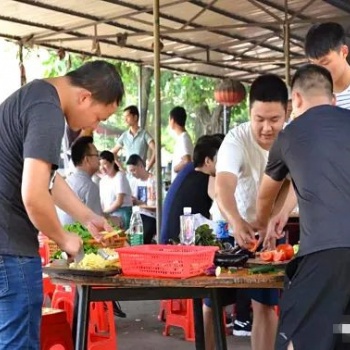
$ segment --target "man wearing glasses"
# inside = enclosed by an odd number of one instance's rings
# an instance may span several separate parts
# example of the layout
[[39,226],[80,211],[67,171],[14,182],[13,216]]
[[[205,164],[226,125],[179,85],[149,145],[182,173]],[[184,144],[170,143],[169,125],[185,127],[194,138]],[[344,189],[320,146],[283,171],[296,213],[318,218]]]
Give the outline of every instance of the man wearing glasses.
[[[67,177],[66,181],[70,187],[85,205],[97,214],[102,215],[101,203],[100,202],[99,188],[92,180],[92,176],[99,170],[99,154],[93,142],[93,138],[89,136],[84,136],[77,139],[73,144],[71,148],[71,155],[72,161],[75,167],[75,172]],[[62,225],[70,224],[76,221],[71,216],[57,207],[56,206],[59,219]]]

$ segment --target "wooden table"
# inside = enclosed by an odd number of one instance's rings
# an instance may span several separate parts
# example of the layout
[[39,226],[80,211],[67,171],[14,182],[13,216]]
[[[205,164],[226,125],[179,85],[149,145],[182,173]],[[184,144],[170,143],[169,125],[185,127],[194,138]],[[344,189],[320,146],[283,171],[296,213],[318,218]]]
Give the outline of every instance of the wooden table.
[[222,307],[218,292],[221,288],[283,288],[283,273],[267,275],[247,275],[246,270],[233,274],[223,274],[218,277],[201,276],[186,279],[142,278],[119,276],[97,278],[67,275],[56,275],[48,268],[44,268],[45,272],[50,275],[54,283],[67,284],[73,284],[77,286],[78,294],[75,330],[75,350],[85,350],[87,346],[89,311],[89,303],[95,301],[155,300],[170,299],[194,299],[196,346],[197,350],[205,349],[202,307],[202,299],[209,296],[212,300],[216,349],[221,350],[227,350],[226,339],[222,315]]

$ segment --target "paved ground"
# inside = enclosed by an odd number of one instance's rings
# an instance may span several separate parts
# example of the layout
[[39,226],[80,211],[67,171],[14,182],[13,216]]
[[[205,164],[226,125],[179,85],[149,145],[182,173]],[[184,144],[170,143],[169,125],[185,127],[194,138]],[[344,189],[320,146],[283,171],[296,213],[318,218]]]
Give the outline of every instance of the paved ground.
[[[173,327],[171,331],[171,336],[167,337],[162,335],[164,324],[158,320],[159,305],[159,301],[132,301],[128,302],[121,302],[122,309],[126,312],[128,317],[124,319],[120,318],[116,318],[118,341],[118,350],[137,350],[141,349],[146,350],[186,350],[195,349],[194,342],[185,341],[183,333],[181,329]],[[228,349],[233,350],[250,350],[250,338],[235,337],[231,335],[227,337]]]

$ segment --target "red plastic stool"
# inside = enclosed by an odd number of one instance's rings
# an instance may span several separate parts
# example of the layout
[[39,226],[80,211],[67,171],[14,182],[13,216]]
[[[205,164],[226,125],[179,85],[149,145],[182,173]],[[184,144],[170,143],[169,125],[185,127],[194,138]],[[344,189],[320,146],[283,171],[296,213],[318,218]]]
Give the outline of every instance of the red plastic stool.
[[44,235],[40,234],[38,235],[39,245],[39,254],[41,258],[42,266],[44,266],[48,264],[50,260],[50,250],[48,240]]
[[168,301],[169,300],[161,300],[160,303],[160,308],[158,316],[158,320],[164,322],[166,319],[166,309]]
[[[89,329],[88,350],[98,350],[117,349],[117,337],[112,302],[91,302],[90,306]],[[52,306],[65,311],[67,319],[72,329],[74,310],[75,287],[64,285],[57,285],[52,301]]]
[[72,335],[71,330],[66,318],[66,314],[64,311],[50,308],[42,308],[41,333],[41,350],[74,350]]
[[113,349],[117,350],[117,336],[112,302],[92,302],[90,305],[89,334],[88,345],[88,350],[102,350]]
[[67,320],[71,327],[72,329],[73,321],[74,309],[75,287],[71,285],[57,285],[55,290],[53,294],[51,306],[57,309],[64,310],[66,313]]
[[177,298],[172,300],[162,301],[166,303],[165,313],[166,311],[165,327],[163,335],[168,336],[169,334],[169,328],[172,326],[181,327],[184,331],[185,339],[188,341],[194,341],[195,339],[194,321],[193,310],[193,300],[191,299],[178,300]]
[[55,293],[56,286],[53,284],[52,283],[49,276],[44,274],[43,277],[43,290],[44,302],[45,306],[47,305],[51,305],[53,297],[54,291]]

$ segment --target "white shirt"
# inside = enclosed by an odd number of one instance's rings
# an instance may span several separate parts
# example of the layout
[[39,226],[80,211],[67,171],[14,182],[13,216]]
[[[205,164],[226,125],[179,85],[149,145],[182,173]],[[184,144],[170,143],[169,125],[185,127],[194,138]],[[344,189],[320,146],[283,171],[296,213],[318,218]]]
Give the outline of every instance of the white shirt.
[[238,180],[236,190],[234,195],[236,200],[238,210],[242,218],[250,223],[256,219],[256,201],[259,185],[266,167],[268,156],[268,152],[259,146],[252,134],[250,122],[246,122],[230,130],[226,136],[218,152],[216,168],[217,174],[223,172],[228,172],[236,175]]
[[[118,194],[125,194],[123,202],[122,207],[132,207],[132,202],[131,189],[128,181],[125,174],[119,170],[114,177],[110,177],[106,175],[100,180],[100,191],[101,203],[103,210],[109,207],[116,199]],[[115,213],[110,213],[111,216]]]
[[335,93],[336,99],[336,104],[339,108],[340,107],[347,109],[350,109],[350,84],[345,90],[339,93]]
[[174,170],[175,166],[177,166],[181,161],[184,156],[189,155],[192,159],[193,153],[193,144],[189,135],[187,132],[184,132],[177,136],[176,143],[174,149],[172,161],[172,172],[171,181],[173,182],[177,175],[177,174]]
[[[148,180],[137,179],[133,177],[129,182],[131,187],[132,195],[134,197],[138,199],[139,200],[143,201],[143,200],[139,195],[139,187],[143,187],[146,188],[146,194],[147,192],[147,188]],[[155,218],[155,213],[141,207],[140,208],[140,214]],[[146,202],[143,203],[147,204]]]

